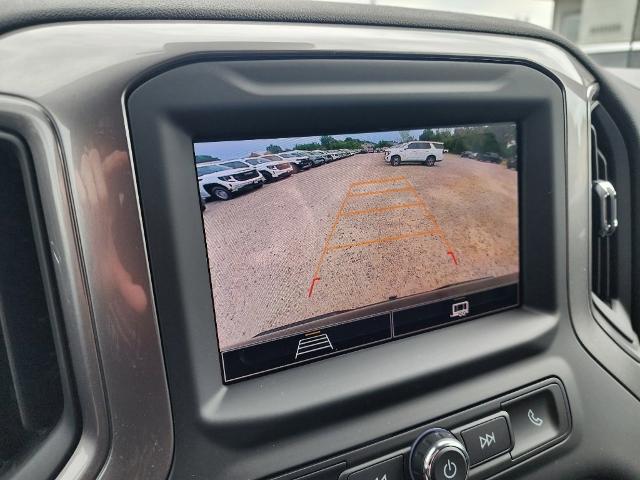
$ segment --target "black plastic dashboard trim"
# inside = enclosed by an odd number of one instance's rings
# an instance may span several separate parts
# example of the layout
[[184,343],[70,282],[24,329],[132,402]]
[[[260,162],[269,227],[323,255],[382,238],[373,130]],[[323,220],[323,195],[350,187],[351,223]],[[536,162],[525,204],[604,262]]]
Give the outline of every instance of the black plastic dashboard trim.
[[[307,58],[302,53],[299,59],[212,61],[181,65],[158,75],[130,93],[127,103],[133,149],[158,310],[176,421],[176,450],[175,475],[185,473],[182,426],[195,421],[210,441],[234,452],[251,451],[251,462],[218,461],[219,475],[254,477],[252,471],[265,444],[286,445],[303,424],[308,440],[332,423],[360,421],[362,400],[380,412],[391,407],[400,396],[406,402],[417,400],[421,383],[433,384],[436,390],[452,386],[451,379],[484,374],[504,362],[514,362],[543,352],[555,339],[563,310],[564,274],[557,267],[564,252],[554,247],[562,214],[564,136],[550,133],[564,131],[563,93],[556,82],[532,68],[510,62],[428,61],[355,56],[352,60]],[[398,79],[419,75],[425,84],[444,75],[450,81],[469,82],[477,74],[495,87],[461,97],[421,90],[421,102],[431,101],[430,114],[414,113],[402,122],[445,125],[497,121],[517,121],[521,132],[523,158],[534,158],[528,149],[535,148],[545,169],[523,166],[523,177],[530,179],[520,187],[529,200],[523,222],[524,274],[538,280],[525,282],[522,308],[327,360],[221,388],[217,366],[209,281],[197,193],[191,155],[193,138],[256,138],[255,131],[234,121],[234,103],[270,105],[272,117],[278,117],[259,136],[301,135],[313,128],[314,133],[382,127],[360,110],[345,108],[367,102],[370,108],[384,106],[387,119],[409,99],[396,92],[390,104],[388,86],[380,82],[380,95],[327,98],[301,95],[289,105],[268,96],[254,97],[225,82],[227,69],[250,76],[253,66],[275,68],[269,82],[295,78],[297,69],[321,65],[324,78],[338,79],[342,68],[349,68],[349,78],[375,79],[380,68],[393,69]],[[299,117],[294,124],[283,112],[292,108],[310,107],[322,100],[323,108],[315,110],[314,126],[301,126]],[[430,352],[427,364],[411,365],[406,354],[410,350],[426,361],[425,350]],[[378,375],[362,377],[362,364],[375,369]],[[196,416],[184,415],[194,401],[199,403]],[[534,229],[534,225],[554,219],[548,229]],[[380,354],[394,358],[394,364],[381,363]],[[288,447],[289,461],[294,461],[296,448]],[[275,467],[263,459],[261,471]],[[466,109],[447,108],[463,101]],[[340,104],[340,116],[328,114]],[[247,434],[240,437],[232,433],[244,428]],[[446,345],[459,345],[447,354]],[[475,341],[462,348],[464,338]],[[255,396],[259,390],[261,401],[256,405]],[[176,281],[187,274],[189,281]],[[352,69],[363,69],[358,77]],[[288,402],[279,401],[286,394]]]

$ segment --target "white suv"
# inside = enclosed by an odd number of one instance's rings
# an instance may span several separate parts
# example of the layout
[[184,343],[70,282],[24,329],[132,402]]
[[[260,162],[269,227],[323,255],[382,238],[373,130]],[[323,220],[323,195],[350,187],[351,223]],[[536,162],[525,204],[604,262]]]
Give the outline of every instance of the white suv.
[[222,162],[225,164],[210,164],[197,167],[197,174],[200,194],[203,199],[213,198],[225,201],[231,199],[234,193],[261,187],[264,183],[264,178],[256,169],[248,167],[241,162]]
[[385,154],[385,162],[394,166],[398,166],[403,163],[421,163],[428,166],[433,166],[437,162],[442,161],[443,157],[443,144],[438,142],[416,141],[412,141],[389,149]]
[[267,182],[280,178],[287,177],[293,173],[293,168],[290,163],[283,160],[274,160],[264,157],[249,157],[240,159],[239,160],[251,167],[257,169]]

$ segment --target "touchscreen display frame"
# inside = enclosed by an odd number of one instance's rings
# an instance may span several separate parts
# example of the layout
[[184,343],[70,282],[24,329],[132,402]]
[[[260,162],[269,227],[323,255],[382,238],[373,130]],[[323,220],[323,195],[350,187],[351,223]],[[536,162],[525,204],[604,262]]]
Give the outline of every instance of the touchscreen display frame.
[[[333,146],[332,151],[343,151],[334,159],[326,158],[323,163],[347,162],[357,155],[372,154],[377,157],[378,162],[391,169],[390,176],[372,179],[360,179],[350,184],[346,195],[342,200],[343,205],[355,187],[387,186],[389,190],[401,190],[405,185],[387,184],[400,177],[411,187],[411,180],[393,171],[395,157],[399,154],[404,168],[404,155],[400,150],[411,142],[421,142],[418,133],[434,135],[438,138],[454,136],[456,131],[488,128],[507,125],[513,128],[504,144],[496,147],[501,150],[497,157],[483,145],[466,143],[467,147],[484,150],[480,152],[469,150],[459,151],[457,156],[482,166],[512,170],[515,175],[515,229],[510,233],[515,236],[516,270],[497,279],[473,278],[410,295],[396,296],[335,313],[328,312],[315,318],[300,318],[295,329],[277,328],[270,332],[262,332],[252,339],[225,345],[221,340],[222,315],[219,307],[222,297],[215,287],[213,272],[210,278],[224,383],[228,383],[317,360],[468,320],[507,309],[518,307],[520,303],[520,276],[521,272],[520,233],[521,181],[518,164],[517,123],[508,123],[454,127],[395,132],[399,138],[385,147],[383,141],[360,149],[358,153]],[[194,152],[201,199],[208,194],[203,189],[198,167],[231,162],[239,159],[246,164],[249,159],[290,153],[302,144],[308,150],[310,158],[322,151],[323,145],[304,145],[303,140],[312,144],[321,137],[230,141],[194,142]],[[242,149],[242,143],[259,142],[265,143],[286,142],[285,152],[229,150],[226,155],[235,158],[198,159],[198,154],[208,151],[201,146],[209,146],[214,149],[222,145],[234,144]],[[447,260],[453,265],[464,262],[441,227],[437,225],[439,230],[431,234],[443,245]],[[431,166],[427,160],[408,161],[406,166],[413,165],[423,173],[447,164],[446,160],[456,152],[441,152]],[[322,280],[318,272],[326,254],[324,247],[307,288],[308,298],[318,293],[316,288]],[[216,269],[216,263],[211,257],[211,240],[202,210],[210,273]],[[306,150],[301,150],[292,157],[291,168],[303,171],[296,175],[304,175],[308,166],[297,163]],[[349,134],[325,136],[344,143],[344,138],[353,138],[390,132],[370,132],[366,134]],[[432,137],[425,136],[424,142],[445,150],[452,138],[442,142],[434,141]],[[215,204],[226,204],[226,199],[217,199],[212,191]],[[402,143],[401,135],[408,135],[408,141]],[[213,203],[200,203],[205,210]],[[426,206],[427,217],[434,215]],[[225,169],[241,165],[224,165]],[[309,165],[309,170],[322,165]],[[278,179],[268,179],[276,185]],[[453,150],[461,150],[458,144]],[[249,166],[258,166],[254,161]]]

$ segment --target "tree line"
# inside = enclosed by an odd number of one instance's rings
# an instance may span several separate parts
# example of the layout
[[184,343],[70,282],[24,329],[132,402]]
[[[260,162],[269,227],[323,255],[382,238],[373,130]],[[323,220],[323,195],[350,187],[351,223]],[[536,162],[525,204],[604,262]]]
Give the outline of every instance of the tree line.
[[208,155],[196,155],[196,164],[211,162],[216,161],[220,161],[219,157],[215,157]]
[[[392,146],[395,142],[384,140],[373,142],[351,137],[347,137],[343,140],[337,139],[329,135],[320,136],[320,142],[315,142],[296,144],[293,149],[296,150],[306,151],[321,150],[340,150],[344,149],[349,150],[358,150],[362,148],[363,144],[370,144],[374,146],[374,148],[382,148]],[[284,151],[279,145],[271,144],[265,148],[268,152],[276,154]]]
[[511,158],[516,155],[515,132],[515,127],[511,125],[503,124],[484,127],[459,127],[452,130],[438,130],[426,129],[419,135],[419,140],[428,141],[428,140],[442,142],[445,148],[454,153],[460,153],[466,151],[470,151],[479,153],[494,152],[505,158]]
[[360,149],[363,143],[371,143],[360,139],[350,137],[346,137],[344,140],[340,140],[328,135],[320,136],[320,142],[314,142],[295,145],[296,150],[310,151],[311,150],[329,150],[352,149]]
[[[505,158],[512,158],[516,155],[515,136],[515,127],[511,124],[496,124],[487,126],[458,127],[451,129],[424,129],[417,139],[408,131],[398,131],[398,141],[383,140],[373,142],[351,137],[340,140],[328,135],[321,136],[319,142],[296,144],[294,149],[303,151],[322,150],[360,150],[363,144],[373,144],[375,149],[390,147],[398,143],[404,143],[417,140],[442,142],[445,149],[458,154],[464,151],[471,151],[479,153],[494,152]],[[280,145],[271,144],[266,147],[266,151],[275,154],[285,151]],[[195,157],[197,163],[220,160],[218,158],[206,155],[199,155]]]

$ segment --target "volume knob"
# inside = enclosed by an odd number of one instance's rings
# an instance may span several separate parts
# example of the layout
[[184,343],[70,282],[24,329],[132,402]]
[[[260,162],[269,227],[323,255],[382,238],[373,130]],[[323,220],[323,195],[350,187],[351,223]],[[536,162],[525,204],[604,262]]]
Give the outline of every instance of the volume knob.
[[469,465],[469,456],[463,444],[451,433],[444,429],[435,428],[426,431],[417,438],[413,445],[410,456],[410,471],[413,480],[467,480]]

